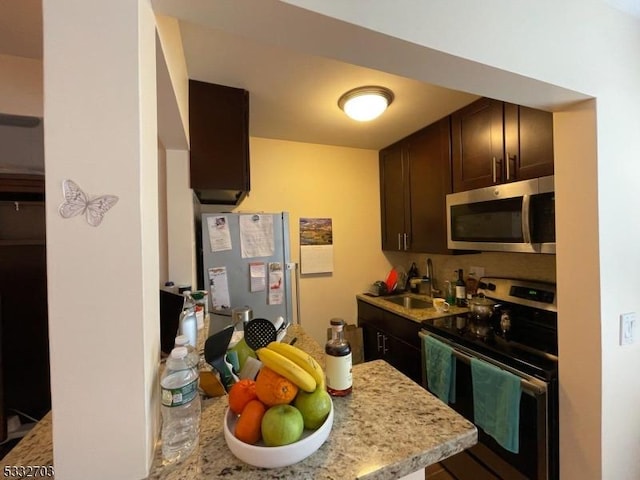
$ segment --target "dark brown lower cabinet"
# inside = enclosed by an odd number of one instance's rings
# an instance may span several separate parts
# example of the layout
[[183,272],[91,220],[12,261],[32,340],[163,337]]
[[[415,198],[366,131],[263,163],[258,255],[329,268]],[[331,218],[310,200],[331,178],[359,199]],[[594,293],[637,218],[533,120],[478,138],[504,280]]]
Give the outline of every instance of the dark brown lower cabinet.
[[417,383],[421,383],[421,353],[419,336],[420,324],[362,301],[358,299],[358,325],[363,329],[364,361],[383,359]]

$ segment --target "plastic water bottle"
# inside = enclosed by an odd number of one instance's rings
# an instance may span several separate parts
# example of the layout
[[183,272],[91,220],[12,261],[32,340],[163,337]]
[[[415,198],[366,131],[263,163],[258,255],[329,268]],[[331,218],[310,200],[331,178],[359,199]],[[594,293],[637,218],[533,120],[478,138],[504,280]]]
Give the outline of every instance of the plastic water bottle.
[[174,343],[174,348],[181,347],[187,348],[188,353],[187,360],[192,367],[199,369],[200,360],[200,356],[194,347],[190,344],[189,339],[186,335],[181,335],[176,336]]
[[179,319],[179,333],[187,336],[191,345],[195,348],[197,344],[197,334],[198,330],[197,326],[196,305],[191,296],[191,291],[187,291],[183,293],[184,297],[183,310]]
[[173,349],[167,360],[165,369],[161,379],[162,403],[162,455],[164,464],[175,463],[181,461],[192,453],[198,447],[201,411],[200,398],[198,393],[199,375],[196,369],[192,367],[187,359],[188,351],[184,346]]

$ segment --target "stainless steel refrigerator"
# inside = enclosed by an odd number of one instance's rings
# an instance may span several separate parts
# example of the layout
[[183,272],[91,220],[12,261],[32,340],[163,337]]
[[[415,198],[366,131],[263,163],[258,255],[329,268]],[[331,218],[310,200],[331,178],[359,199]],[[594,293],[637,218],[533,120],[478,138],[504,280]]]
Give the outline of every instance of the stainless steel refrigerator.
[[200,271],[202,286],[208,293],[209,312],[220,315],[231,315],[231,309],[238,307],[249,306],[253,312],[253,318],[265,318],[273,322],[279,317],[283,317],[287,325],[293,323],[292,274],[295,270],[295,264],[290,263],[289,221],[286,211],[277,213],[203,213],[200,218],[201,246],[201,266]]

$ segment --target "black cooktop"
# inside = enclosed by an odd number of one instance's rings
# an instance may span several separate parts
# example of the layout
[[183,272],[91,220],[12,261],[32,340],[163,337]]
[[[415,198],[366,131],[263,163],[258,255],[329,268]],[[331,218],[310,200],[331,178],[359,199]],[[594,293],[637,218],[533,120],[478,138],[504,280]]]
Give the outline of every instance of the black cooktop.
[[[421,323],[425,329],[443,338],[451,344],[482,354],[528,374],[547,380],[557,377],[557,315],[555,307],[555,285],[507,279],[483,279],[479,282],[483,288],[479,291],[496,302],[495,311],[489,321],[489,331],[483,331],[483,336],[479,336],[472,314],[455,315],[438,319],[425,320]],[[501,317],[506,311],[510,319],[510,325],[505,333],[500,323]],[[489,285],[496,287],[490,290]]]

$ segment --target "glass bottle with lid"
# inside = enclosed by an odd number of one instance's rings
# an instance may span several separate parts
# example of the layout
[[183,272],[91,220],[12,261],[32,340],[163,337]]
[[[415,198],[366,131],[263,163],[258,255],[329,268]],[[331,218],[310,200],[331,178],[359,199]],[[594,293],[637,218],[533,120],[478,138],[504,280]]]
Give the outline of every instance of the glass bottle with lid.
[[345,396],[351,393],[352,389],[352,352],[350,344],[344,337],[344,330],[345,322],[343,319],[335,318],[330,320],[332,332],[332,338],[326,343],[325,350],[326,355],[325,359],[326,365],[325,371],[326,375],[326,385],[328,393],[333,396]]

